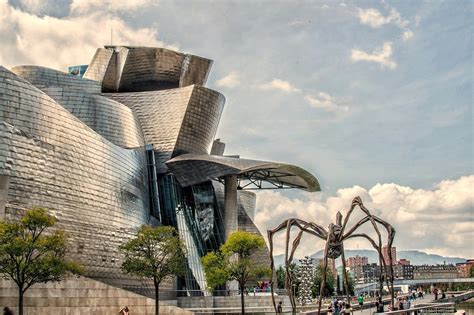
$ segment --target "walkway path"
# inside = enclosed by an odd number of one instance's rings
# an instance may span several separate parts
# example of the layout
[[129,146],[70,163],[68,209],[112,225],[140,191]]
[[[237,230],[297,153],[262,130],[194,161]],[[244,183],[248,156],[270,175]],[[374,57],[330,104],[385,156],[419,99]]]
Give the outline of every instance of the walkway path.
[[[415,305],[429,303],[434,301],[434,295],[432,294],[425,294],[423,298],[417,298],[414,302],[413,300],[411,301],[412,305]],[[355,315],[359,315],[363,314],[367,315],[372,314],[375,312],[375,307],[371,307],[373,308],[368,308],[360,310],[354,311],[353,314]],[[385,306],[385,309],[387,309],[387,306]]]

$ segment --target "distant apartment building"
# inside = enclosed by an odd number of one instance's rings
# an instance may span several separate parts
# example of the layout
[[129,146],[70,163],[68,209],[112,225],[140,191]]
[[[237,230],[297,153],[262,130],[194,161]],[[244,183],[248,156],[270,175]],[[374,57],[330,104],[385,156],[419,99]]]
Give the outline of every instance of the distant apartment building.
[[367,264],[363,266],[362,265],[363,275],[363,279],[364,283],[370,283],[378,281],[380,276],[380,270],[381,270],[379,265],[375,263],[371,263],[373,264]]
[[413,273],[413,279],[450,279],[458,277],[458,271],[455,265],[432,265],[434,266],[427,265],[423,265],[421,266],[414,266]]
[[346,266],[351,270],[349,271],[353,272],[356,283],[364,282],[364,273],[363,266],[368,265],[368,257],[355,255],[357,256],[353,257],[349,257],[346,261]]
[[398,262],[399,265],[410,265],[410,260],[404,259],[400,259]]
[[458,276],[462,278],[470,277],[471,273],[471,269],[474,265],[474,259],[469,259],[464,263],[460,263],[456,264],[456,268],[458,273]]
[[[362,265],[363,279],[363,283],[369,283],[378,281],[380,275],[381,269],[379,265],[375,263],[370,264]],[[393,270],[394,278],[397,279],[413,279],[413,271],[416,266],[410,265],[397,264],[392,266]],[[387,266],[387,274],[390,274],[390,266]]]
[[[382,254],[385,262],[387,265],[390,264],[390,260],[388,246],[383,246],[382,250]],[[395,265],[397,261],[396,254],[396,247],[391,246],[391,256],[392,265]]]

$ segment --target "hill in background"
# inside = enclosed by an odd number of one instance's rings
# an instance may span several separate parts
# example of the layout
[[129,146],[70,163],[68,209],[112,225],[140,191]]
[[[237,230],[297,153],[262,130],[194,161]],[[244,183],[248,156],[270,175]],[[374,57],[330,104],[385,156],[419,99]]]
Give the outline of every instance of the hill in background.
[[[466,261],[466,258],[454,257],[449,257],[438,255],[433,254],[429,254],[424,252],[413,250],[409,250],[407,251],[397,251],[397,260],[401,259],[405,259],[409,260],[412,265],[424,265],[451,264],[462,263]],[[378,263],[378,253],[374,250],[345,250],[345,255],[346,259],[349,257],[353,257],[357,255],[362,256],[368,257],[369,263]],[[274,256],[275,264],[276,268],[277,267],[284,264],[284,254]],[[310,257],[315,258],[322,258],[323,254],[323,250],[320,250],[311,255]],[[336,266],[342,265],[339,257],[336,261]],[[295,258],[293,262],[298,263],[298,258]]]

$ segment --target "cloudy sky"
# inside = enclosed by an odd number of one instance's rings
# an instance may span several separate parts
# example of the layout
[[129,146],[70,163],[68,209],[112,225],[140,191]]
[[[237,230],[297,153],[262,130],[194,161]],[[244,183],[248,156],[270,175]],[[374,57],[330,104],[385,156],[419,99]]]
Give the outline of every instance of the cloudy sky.
[[[161,46],[209,58],[215,61],[207,85],[225,94],[227,101],[217,136],[227,143],[227,154],[239,154],[244,157],[289,162],[303,167],[317,176],[324,190],[320,193],[265,191],[258,194],[256,224],[263,231],[292,216],[315,221],[326,227],[334,218],[337,210],[345,212],[353,196],[360,195],[369,208],[394,224],[398,232],[396,243],[397,249],[419,249],[433,253],[474,258],[473,96],[473,1],[300,1],[238,0],[163,1],[9,0],[0,0],[0,64],[9,67],[20,64],[34,64],[63,70],[69,65],[89,63],[95,49],[111,42],[111,27],[113,31],[113,44]],[[302,243],[301,254],[320,250],[323,243],[308,239]],[[364,242],[352,242],[349,247],[368,248]],[[283,249],[280,241],[277,252]]]

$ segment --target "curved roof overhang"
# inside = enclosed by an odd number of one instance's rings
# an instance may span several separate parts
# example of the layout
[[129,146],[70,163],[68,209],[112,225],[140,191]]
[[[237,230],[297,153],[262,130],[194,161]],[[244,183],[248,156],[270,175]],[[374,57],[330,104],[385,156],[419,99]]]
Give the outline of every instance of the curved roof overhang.
[[183,187],[204,182],[208,180],[220,180],[224,177],[230,175],[236,175],[239,181],[239,185],[238,189],[267,189],[290,188],[297,188],[312,192],[320,191],[320,186],[318,180],[311,174],[305,170],[297,166],[288,164],[273,162],[244,159],[233,157],[220,156],[203,154],[182,154],[165,163]]

